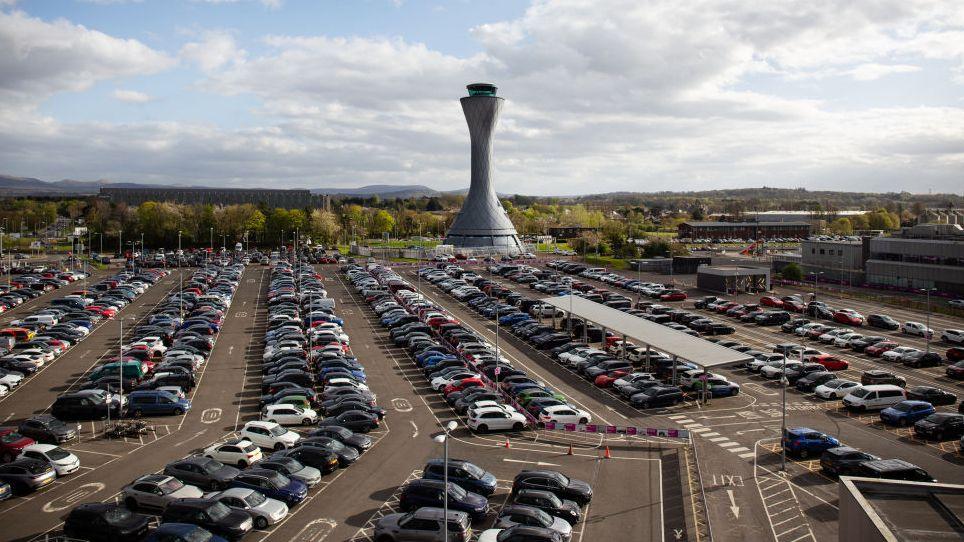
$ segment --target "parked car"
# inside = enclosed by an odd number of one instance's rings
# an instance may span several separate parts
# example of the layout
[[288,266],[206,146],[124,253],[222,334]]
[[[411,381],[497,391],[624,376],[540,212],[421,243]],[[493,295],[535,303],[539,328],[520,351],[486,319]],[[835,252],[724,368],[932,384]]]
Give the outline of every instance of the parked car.
[[63,532],[65,537],[96,542],[133,542],[142,540],[147,534],[150,523],[150,516],[134,513],[123,506],[112,502],[104,503],[97,502],[80,504],[71,510],[64,519]]
[[901,387],[889,384],[879,384],[862,386],[853,390],[843,398],[842,403],[845,408],[860,411],[874,410],[883,409],[897,404],[906,399],[906,393]]
[[513,504],[529,506],[542,510],[552,516],[559,517],[566,521],[571,525],[575,525],[581,518],[581,511],[579,505],[573,501],[560,499],[559,497],[549,491],[530,489],[523,489],[514,494]]
[[551,470],[524,470],[516,475],[513,481],[512,492],[513,496],[523,489],[531,489],[548,491],[556,495],[560,498],[572,500],[581,506],[588,504],[592,500],[593,491],[590,485],[583,481],[570,478],[559,472]]
[[41,488],[53,482],[57,476],[55,470],[49,463],[36,459],[21,457],[9,463],[0,465],[0,483],[7,483],[14,493],[27,493]]
[[901,328],[903,333],[928,338],[933,338],[933,330],[929,328],[924,324],[917,322],[910,321],[904,323]]
[[943,412],[938,412],[918,421],[914,425],[914,430],[915,434],[922,437],[941,441],[949,439],[957,439],[964,436],[964,414]]
[[923,469],[915,465],[900,459],[883,459],[863,462],[856,468],[854,474],[855,476],[884,479],[915,481],[922,482],[934,482],[938,481]]
[[236,465],[242,469],[261,461],[263,457],[261,449],[249,440],[243,439],[232,439],[221,443],[217,443],[203,450],[203,455],[208,458],[215,459],[223,463],[231,465]]
[[866,320],[868,325],[874,327],[891,330],[897,330],[900,326],[899,322],[889,316],[880,314],[869,314]]
[[55,445],[47,444],[31,444],[23,449],[22,456],[46,462],[54,469],[58,477],[66,476],[79,470],[81,464],[79,458],[74,454]]
[[443,498],[447,499],[449,509],[465,512],[475,521],[483,519],[486,515],[488,503],[487,499],[478,494],[467,491],[453,483],[449,483],[447,488],[442,480],[417,479],[411,481],[403,487],[399,501],[399,507],[404,511],[411,511],[426,506],[436,506],[441,503]]
[[292,507],[300,503],[307,497],[308,491],[307,485],[297,480],[288,477],[270,469],[253,468],[244,470],[240,475],[233,480],[231,487],[255,490],[261,493],[265,496],[285,503],[288,507]]
[[240,472],[237,468],[222,463],[212,458],[201,456],[191,456],[167,464],[163,473],[175,477],[184,482],[201,487],[208,488],[215,491],[227,487],[230,483]]
[[168,503],[161,517],[162,523],[179,522],[196,524],[213,533],[221,535],[230,540],[236,540],[241,538],[253,529],[253,520],[246,511],[235,510],[216,500],[205,498],[184,498]]
[[[456,484],[467,490],[486,497],[495,492],[496,486],[496,476],[482,469],[469,461],[458,459],[449,459],[448,466],[448,481]],[[444,460],[435,458],[430,460],[423,469],[423,478],[438,480],[443,480],[445,476]]]
[[806,458],[812,455],[824,452],[826,450],[840,446],[841,444],[836,438],[821,432],[805,427],[794,427],[786,430],[781,442],[784,449],[790,454],[795,455],[801,458]]
[[841,399],[860,386],[860,384],[856,382],[844,379],[835,379],[817,386],[814,391],[817,396],[826,399]]
[[140,477],[121,489],[121,497],[128,510],[135,511],[140,509],[163,510],[171,502],[183,498],[198,498],[203,496],[203,492],[195,486],[185,484],[172,476],[160,474],[153,474]]
[[931,415],[935,412],[933,405],[924,401],[906,400],[884,409],[880,413],[880,418],[882,422],[888,425],[905,426],[912,425],[917,421]]
[[204,498],[219,502],[232,510],[245,513],[252,519],[254,528],[262,530],[279,522],[287,516],[289,509],[286,504],[278,500],[269,498],[260,492],[252,489],[235,487],[206,495]]
[[957,396],[954,394],[945,390],[931,386],[917,386],[907,389],[907,399],[914,400],[925,401],[935,406],[946,405],[954,405],[957,401]]
[[820,461],[821,469],[828,474],[837,475],[852,475],[858,471],[861,464],[868,461],[875,461],[881,459],[871,454],[846,446],[838,446],[824,451],[821,456]]
[[223,538],[213,534],[198,525],[187,523],[163,523],[150,533],[144,542],[228,542]]
[[467,513],[456,510],[449,510],[446,517],[444,508],[426,506],[407,513],[394,513],[383,516],[376,521],[373,531],[373,539],[380,542],[402,542],[407,541],[444,542],[445,538],[442,521],[447,522],[447,532],[449,539],[454,541],[458,540],[467,541],[472,538],[471,518]]

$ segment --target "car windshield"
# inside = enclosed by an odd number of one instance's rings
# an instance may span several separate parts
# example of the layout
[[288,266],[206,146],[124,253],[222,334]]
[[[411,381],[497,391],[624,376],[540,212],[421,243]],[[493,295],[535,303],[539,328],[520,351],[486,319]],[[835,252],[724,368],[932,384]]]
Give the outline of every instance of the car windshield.
[[283,427],[279,425],[280,426],[275,426],[270,429],[270,434],[273,436],[279,436],[283,435],[289,431]]
[[215,521],[221,520],[225,518],[230,514],[230,510],[227,506],[220,502],[216,502],[207,508],[206,512],[211,519]]
[[0,442],[7,444],[13,443],[23,438],[23,436],[16,432],[12,432],[4,435],[0,438]]
[[103,517],[109,524],[116,525],[130,519],[132,515],[130,511],[123,507],[117,507],[106,511],[103,516]]
[[247,505],[251,507],[255,507],[260,505],[266,501],[267,499],[263,494],[257,491],[251,491],[244,499]]
[[900,403],[898,404],[893,406],[892,408],[897,411],[902,412],[910,412],[912,409],[912,405],[907,403]]
[[866,397],[869,393],[869,391],[865,389],[859,389],[852,392],[851,393],[854,397],[862,398]]
[[170,478],[170,479],[160,484],[159,485],[160,489],[166,494],[176,491],[184,487],[184,484],[175,478]]
[[467,493],[464,489],[459,486],[449,482],[448,493],[454,498],[460,500],[464,499],[467,495]]
[[485,473],[485,471],[476,465],[469,463],[463,463],[462,467],[470,476],[474,478],[479,479],[483,477]]
[[264,477],[276,487],[283,487],[289,484],[289,479],[277,472],[273,472],[269,474],[265,473]]
[[212,474],[217,472],[221,469],[222,465],[218,462],[214,460],[210,460],[201,465],[201,466],[205,473]]
[[62,460],[68,458],[71,454],[59,447],[56,447],[46,452],[46,456],[52,461],[57,461]]
[[238,446],[242,451],[246,453],[250,453],[254,452],[258,449],[257,448],[253,443],[249,442],[245,444],[239,444]]
[[209,542],[214,537],[210,532],[200,527],[196,527],[189,532],[181,534],[181,539],[185,542]]
[[565,487],[569,485],[570,481],[566,476],[562,474],[557,472],[552,472],[549,477],[557,482],[560,486]]
[[293,458],[280,458],[276,461],[284,466],[288,471],[292,473],[300,471],[306,468],[305,466],[297,460]]

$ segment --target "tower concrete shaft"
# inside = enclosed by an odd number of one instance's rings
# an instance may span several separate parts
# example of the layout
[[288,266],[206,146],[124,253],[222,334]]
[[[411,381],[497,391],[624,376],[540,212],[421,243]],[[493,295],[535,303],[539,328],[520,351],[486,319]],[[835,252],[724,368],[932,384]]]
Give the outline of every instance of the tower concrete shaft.
[[469,130],[471,146],[471,182],[468,194],[458,215],[447,233],[445,242],[457,247],[483,249],[488,248],[499,252],[520,253],[523,248],[513,225],[497,196],[491,177],[492,136],[505,99],[496,96],[496,86],[481,83],[468,85],[469,95],[460,99]]

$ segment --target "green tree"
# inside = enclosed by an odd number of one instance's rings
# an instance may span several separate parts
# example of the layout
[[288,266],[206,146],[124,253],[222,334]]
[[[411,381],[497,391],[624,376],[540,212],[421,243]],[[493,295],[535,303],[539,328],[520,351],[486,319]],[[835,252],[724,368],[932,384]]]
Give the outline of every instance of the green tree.
[[380,236],[385,233],[391,231],[395,225],[395,219],[387,210],[379,210],[371,217],[371,232],[373,236]]
[[832,221],[828,226],[831,232],[838,235],[852,235],[853,231],[853,226],[849,219],[845,217],[840,217]]
[[781,274],[784,278],[790,280],[798,281],[802,280],[803,276],[803,272],[801,268],[798,264],[794,263],[790,263],[782,268]]

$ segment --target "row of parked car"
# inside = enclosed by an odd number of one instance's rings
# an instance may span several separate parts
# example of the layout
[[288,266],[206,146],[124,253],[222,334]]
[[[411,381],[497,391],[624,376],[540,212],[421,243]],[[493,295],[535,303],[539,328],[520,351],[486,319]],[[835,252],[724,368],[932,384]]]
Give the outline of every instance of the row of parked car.
[[48,292],[65,287],[76,281],[84,279],[90,274],[80,270],[48,268],[44,266],[28,269],[25,273],[10,277],[7,284],[0,285],[0,314],[19,306],[30,299],[34,299]]
[[[476,431],[523,430],[530,421],[516,407],[524,406],[532,419],[586,423],[591,419],[585,411],[570,420],[563,411],[577,408],[565,402],[565,398],[513,366],[497,353],[495,346],[465,327],[443,308],[422,297],[411,284],[389,268],[373,265],[366,267],[351,265],[344,268],[347,278],[371,307],[395,344],[408,349],[415,364],[423,369],[432,387],[443,394],[454,410],[468,418],[467,426]],[[383,542],[406,540],[442,541],[441,522],[446,520],[452,540],[472,539],[472,525],[488,516],[488,499],[496,490],[496,477],[466,460],[435,458],[426,464],[419,479],[408,482],[400,491],[399,507],[403,512],[382,516],[375,525],[374,539]],[[592,499],[592,490],[587,484],[555,471],[535,470],[521,472],[513,481],[510,503],[502,508],[492,528],[482,532],[477,540],[508,542],[535,541],[569,542],[572,536],[572,525],[580,520],[581,508]],[[422,269],[423,280],[434,281],[433,268]],[[448,518],[438,503],[448,500]],[[448,470],[449,486],[443,481]]]
[[[51,301],[48,307],[40,310],[16,323],[24,327],[10,328],[25,331],[14,346],[12,356],[4,356],[4,360],[17,363],[17,369],[27,369],[26,374],[32,374],[87,336],[99,322],[114,315],[163,277],[163,273],[147,272],[139,274],[121,273],[94,284],[86,291],[81,291]],[[35,415],[21,422],[18,427],[0,427],[0,498],[8,498],[16,494],[24,494],[45,487],[56,478],[74,473],[81,467],[78,457],[59,446],[77,440],[79,427],[64,422],[72,417],[66,414],[78,414],[75,419],[87,419],[83,407],[73,412],[64,411],[59,397],[48,414]],[[79,393],[85,405],[97,403],[104,405],[96,414],[105,415],[112,400],[119,405],[119,400],[106,391],[92,389]],[[13,372],[7,364],[5,379]]]

